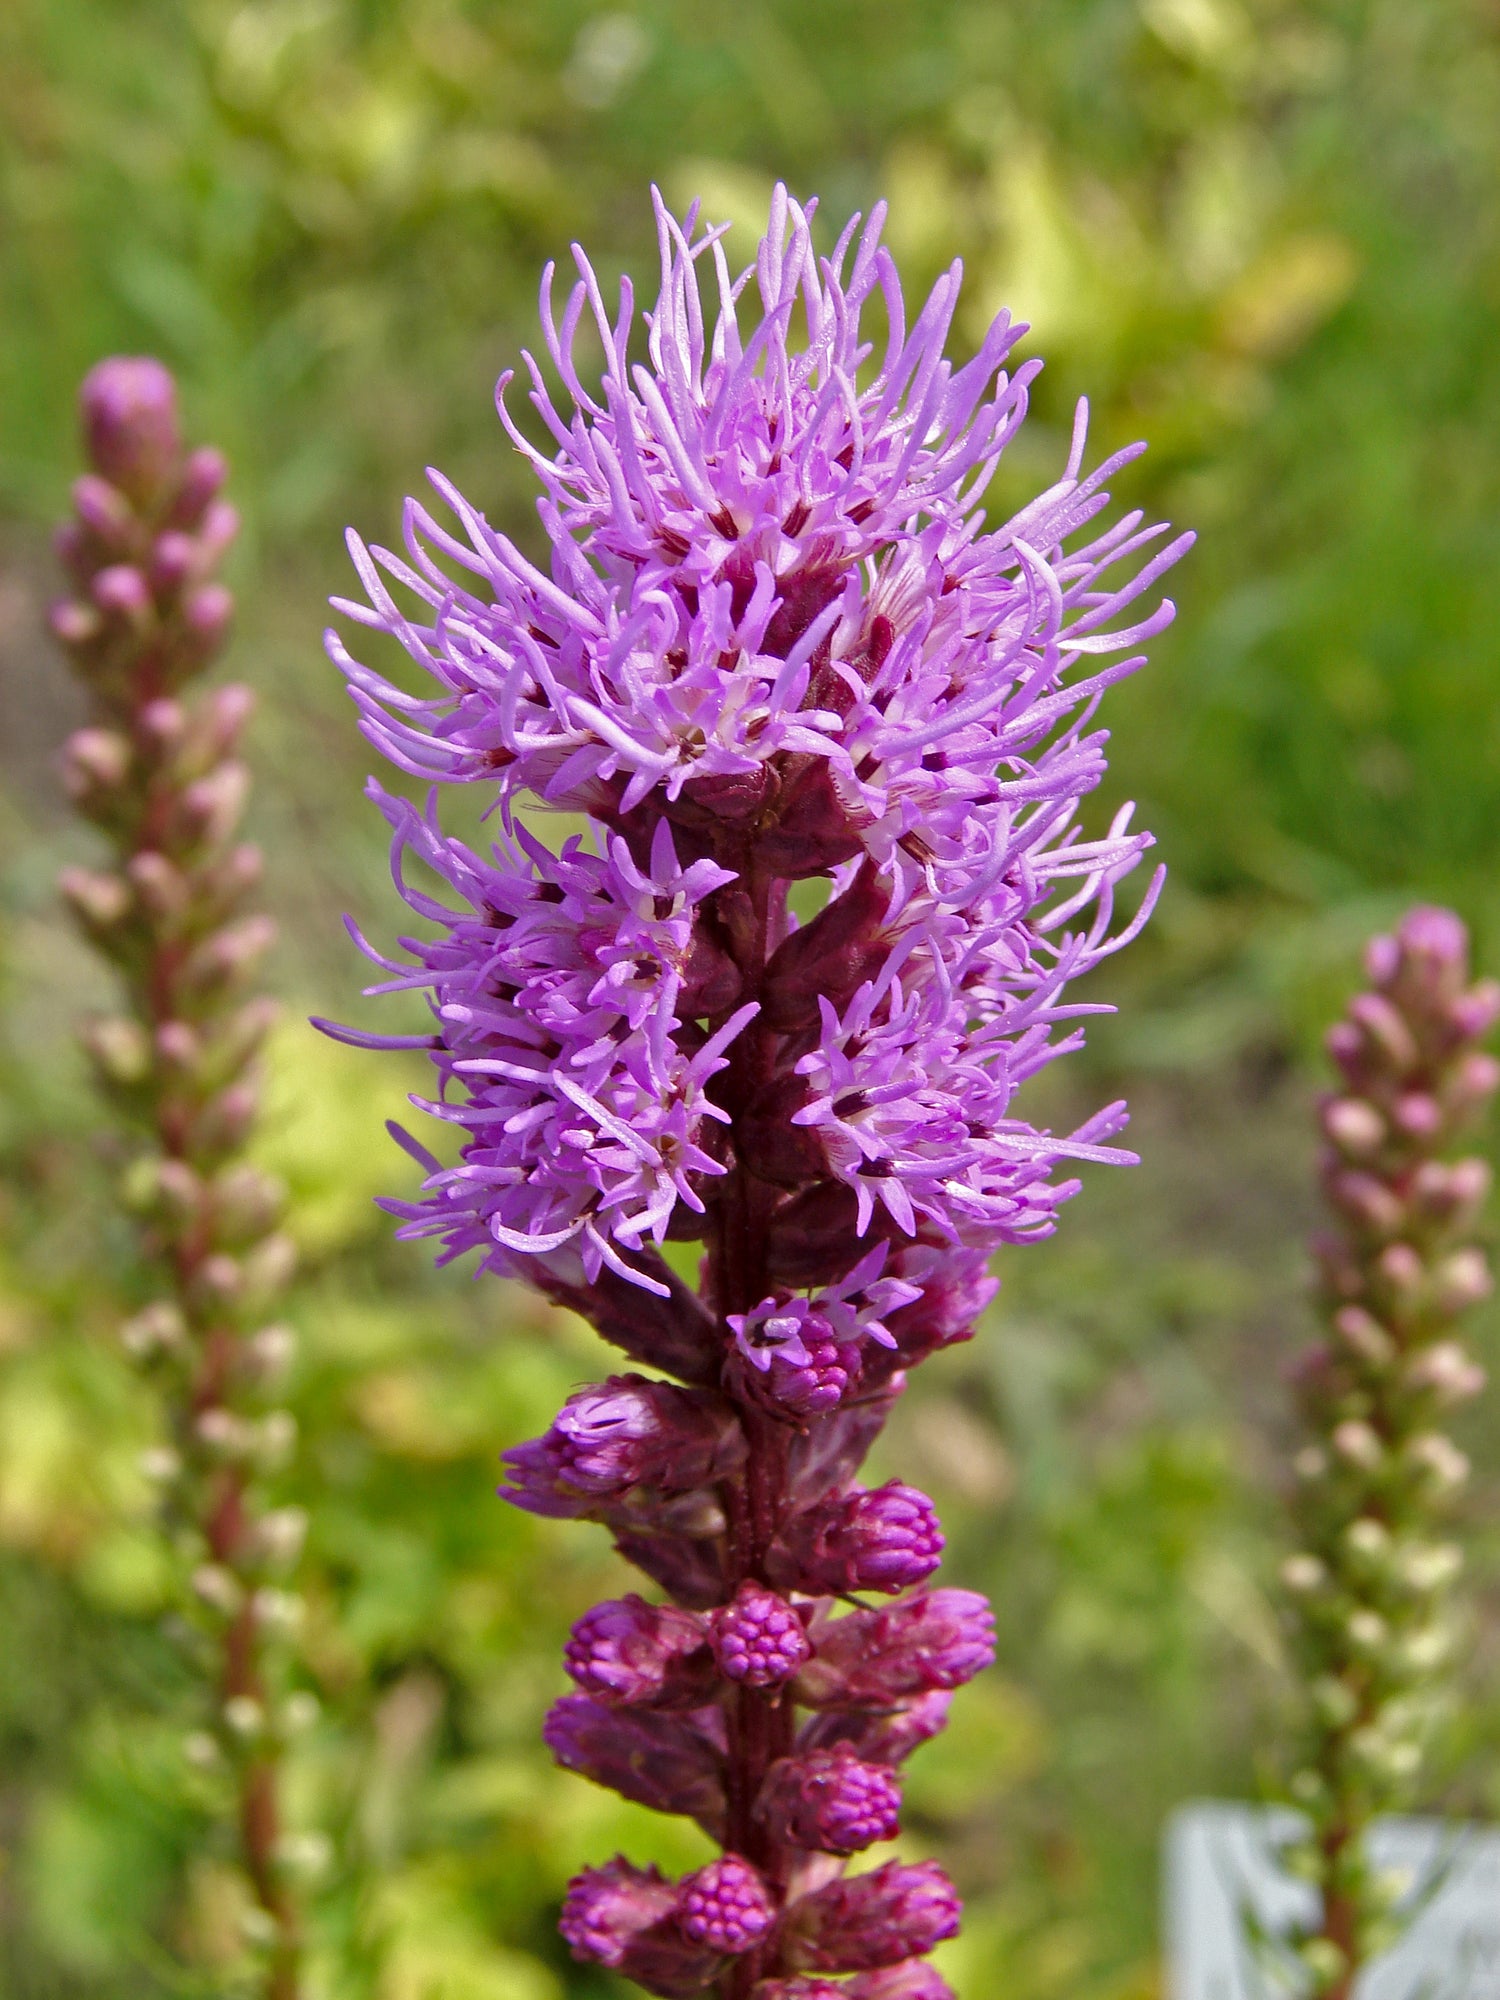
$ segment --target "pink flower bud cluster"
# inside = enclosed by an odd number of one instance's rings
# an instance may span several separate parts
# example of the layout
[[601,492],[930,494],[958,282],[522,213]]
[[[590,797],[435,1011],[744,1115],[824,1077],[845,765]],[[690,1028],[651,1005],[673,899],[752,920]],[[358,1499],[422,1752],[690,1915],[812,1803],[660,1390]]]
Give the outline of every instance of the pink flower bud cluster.
[[190,1740],[237,1775],[239,1851],[264,1935],[263,1989],[289,2000],[297,1993],[298,1920],[289,1878],[278,1857],[277,1761],[296,1697],[282,1698],[286,1633],[302,1607],[284,1583],[306,1527],[299,1510],[266,1507],[262,1482],[285,1455],[295,1428],[277,1393],[292,1336],[265,1320],[294,1262],[291,1240],[279,1227],[285,1190],[241,1156],[257,1107],[256,1058],[276,1010],[252,985],[274,927],[248,905],[261,879],[259,850],[237,838],[251,783],[238,746],[254,706],[250,689],[232,684],[193,697],[188,688],[223,644],[233,604],[214,572],[237,527],[234,510],[219,496],[227,470],[218,452],[184,448],[172,376],[151,358],[103,360],[81,386],[81,420],[91,468],[74,486],[74,510],[57,543],[73,592],[53,608],[52,627],[87,695],[91,718],[63,746],[62,778],[76,808],[105,838],[107,866],[65,870],[60,889],[85,934],[118,974],[123,1010],[87,1021],[81,1035],[102,1092],[130,1135],[133,1156],[121,1183],[160,1295],[124,1324],[121,1341],[158,1387],[165,1442],[148,1453],[145,1468],[164,1490],[197,1660],[217,1661],[203,1695],[211,1711]]
[[[1119,1161],[1120,1104],[1059,1136],[1017,1115],[1019,1086],[1083,1037],[1071,984],[1134,935],[1156,892],[1117,926],[1114,893],[1151,845],[1124,814],[1086,838],[1078,811],[1106,768],[1096,704],[1173,612],[1142,602],[1188,543],[1132,514],[1099,531],[1105,481],[1134,451],[1084,475],[1084,414],[1059,480],[1013,519],[989,524],[980,503],[1039,364],[1005,365],[1022,331],[1002,315],[965,366],[944,356],[961,274],[949,271],[909,326],[879,212],[818,257],[812,215],[779,190],[752,270],[732,276],[721,229],[658,211],[662,284],[638,353],[630,284],[611,313],[588,260],[559,314],[543,280],[544,364],[527,361],[545,449],[500,413],[539,482],[547,562],[536,565],[439,477],[456,529],[409,504],[403,555],[349,543],[367,599],[338,610],[406,651],[427,682],[413,694],[329,639],[371,741],[406,774],[491,787],[502,832],[482,854],[378,786],[401,895],[427,926],[375,990],[426,989],[432,1032],[399,1038],[334,1029],[360,1045],[426,1047],[441,1084],[427,1108],[462,1134],[451,1166],[400,1135],[426,1172],[418,1199],[390,1202],[405,1235],[432,1236],[580,1313],[645,1373],[624,1373],[572,1397],[545,1436],[508,1451],[506,1498],[540,1515],[596,1520],[670,1602],[625,1597],[580,1621],[546,1736],[560,1761],[633,1799],[698,1819],[726,1853],[679,1885],[617,1859],[578,1878],[562,1919],[572,1949],[670,1997],[724,1982],[766,2000],[936,2000],[946,1989],[920,1960],[959,1920],[953,1889],[930,1862],[846,1873],[845,1859],[895,1835],[901,1759],[941,1728],[949,1695],[993,1657],[993,1619],[981,1598],[931,1586],[944,1541],[931,1501],[900,1481],[868,1489],[856,1475],[912,1365],[969,1335],[994,1291],[990,1253],[1049,1234],[1078,1160]],[[592,833],[549,848],[520,813],[528,800],[586,816]],[[704,1246],[699,1289],[679,1275],[673,1245]],[[580,372],[595,339],[604,355],[597,386]]]
[[1327,1038],[1343,1087],[1322,1101],[1320,1178],[1333,1225],[1316,1243],[1326,1336],[1300,1359],[1296,1380],[1308,1439],[1295,1462],[1298,1550],[1283,1566],[1283,1582],[1309,1719],[1304,1759],[1291,1787],[1310,1824],[1301,1866],[1322,1892],[1322,1914],[1300,1939],[1318,1992],[1342,1997],[1364,1960],[1389,1937],[1390,1902],[1364,1851],[1364,1832],[1375,1813],[1409,1806],[1454,1636],[1446,1596],[1460,1564],[1456,1545],[1442,1537],[1441,1514],[1467,1475],[1467,1462],[1442,1428],[1446,1414],[1479,1391],[1485,1376],[1453,1332],[1455,1317],[1490,1291],[1489,1263],[1470,1237],[1491,1178],[1483,1160],[1451,1157],[1454,1144],[1500,1083],[1500,1065],[1478,1045],[1500,1015],[1500,985],[1470,982],[1466,932],[1450,911],[1421,906],[1368,949],[1369,984]]

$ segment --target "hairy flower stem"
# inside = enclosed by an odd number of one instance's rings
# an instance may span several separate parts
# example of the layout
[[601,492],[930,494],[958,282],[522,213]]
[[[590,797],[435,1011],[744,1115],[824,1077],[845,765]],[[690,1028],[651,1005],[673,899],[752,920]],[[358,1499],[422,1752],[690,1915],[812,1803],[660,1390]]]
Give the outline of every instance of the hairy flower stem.
[[61,887],[88,937],[119,973],[127,1011],[86,1025],[83,1038],[105,1095],[134,1140],[124,1185],[157,1293],[121,1330],[128,1352],[153,1374],[171,1444],[147,1456],[162,1487],[163,1525],[182,1564],[184,1647],[204,1681],[213,1728],[188,1738],[188,1756],[208,1777],[246,1884],[247,1975],[266,2000],[298,2000],[301,1927],[279,1801],[279,1768],[291,1703],[278,1706],[281,1640],[301,1606],[272,1580],[294,1559],[304,1523],[295,1509],[266,1510],[260,1481],[289,1448],[293,1421],[266,1398],[289,1356],[289,1334],[259,1320],[291,1271],[291,1242],[277,1229],[282,1190],[241,1157],[256,1105],[254,1060],[274,1010],[244,991],[272,934],[268,919],[244,910],[261,872],[258,851],[235,840],[249,782],[234,750],[253,705],[248,689],[230,686],[190,701],[184,691],[218,652],[232,607],[212,573],[235,528],[217,453],[182,449],[171,377],[155,361],[106,360],[85,381],[80,404],[93,469],[75,488],[75,515],[58,539],[77,594],[54,607],[53,627],[90,699],[92,718],[66,745],[63,774],[79,811],[103,831],[113,849],[108,873],[69,869]]
[[1452,1157],[1453,1142],[1494,1091],[1500,1068],[1478,1045],[1500,1012],[1500,988],[1470,984],[1464,927],[1447,911],[1421,907],[1369,948],[1370,984],[1328,1039],[1345,1088],[1323,1102],[1321,1180],[1333,1225],[1316,1243],[1327,1336],[1301,1359],[1297,1379],[1308,1441],[1298,1455],[1294,1513],[1300,1548],[1282,1567],[1292,1634],[1307,1711],[1303,1761],[1291,1784],[1309,1829],[1289,1861],[1318,1890],[1318,1916],[1293,1938],[1313,2000],[1347,2000],[1362,1969],[1399,1936],[1403,1912],[1370,1862],[1366,1838],[1374,1817],[1414,1803],[1430,1721],[1445,1695],[1454,1637],[1447,1596],[1461,1559],[1456,1545],[1437,1537],[1468,1466],[1441,1426],[1442,1416],[1482,1387],[1483,1374],[1453,1335],[1456,1319],[1491,1288],[1487,1262],[1470,1237],[1490,1179],[1482,1160]]

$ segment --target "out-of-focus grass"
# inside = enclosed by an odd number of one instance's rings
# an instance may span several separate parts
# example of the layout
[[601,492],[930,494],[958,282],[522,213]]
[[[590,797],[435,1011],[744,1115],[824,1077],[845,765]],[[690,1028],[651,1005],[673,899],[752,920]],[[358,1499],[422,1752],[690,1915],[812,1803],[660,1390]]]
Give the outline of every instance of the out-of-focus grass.
[[[345,585],[341,523],[390,537],[426,462],[440,462],[497,520],[531,538],[530,496],[488,410],[493,377],[530,335],[539,265],[583,237],[605,276],[653,271],[646,183],[732,219],[742,256],[775,174],[841,217],[881,194],[913,290],[961,253],[969,270],[961,341],[1007,303],[1049,362],[995,498],[1002,506],[1055,476],[1076,394],[1092,396],[1098,449],[1149,436],[1120,493],[1203,530],[1179,584],[1183,616],[1145,674],[1113,695],[1114,797],[1140,796],[1174,875],[1153,930],[1105,983],[1123,1009],[1048,1112],[1128,1090],[1143,1167],[1090,1180],[1055,1244],[1007,1260],[1003,1298],[980,1342],[926,1370],[881,1460],[934,1486],[952,1535],[954,1576],[993,1592],[1003,1661],[912,1768],[910,1845],[947,1856],[970,1902],[949,1966],[968,1993],[1133,1995],[1153,1988],[1155,1841],[1163,1811],[1191,1790],[1248,1788],[1274,1749],[1277,1632],[1269,1607],[1282,1358],[1298,1337],[1313,1054],[1367,929],[1416,893],[1454,898],[1495,957],[1500,750],[1493,663],[1500,634],[1500,30],[1470,0],[996,0],[594,8],[568,0],[14,1],[0,12],[0,952],[0,1770],[0,1994],[113,1999],[167,1991],[153,1926],[186,1874],[191,1938],[211,1982],[226,1895],[173,1771],[172,1657],[154,1631],[161,1581],[134,1461],[152,1413],[109,1345],[115,1299],[133,1280],[66,1023],[100,988],[52,911],[51,873],[83,840],[62,821],[46,762],[72,711],[41,636],[46,526],[66,495],[75,380],[103,351],[154,348],[181,372],[193,427],[229,448],[246,520],[236,670],[262,688],[260,803],[293,1013],[348,1010],[360,972],[335,920],[349,906],[378,935],[392,927],[379,827],[357,795],[368,760],[317,644],[324,595]],[[366,1203],[407,1174],[377,1130],[406,1084],[390,1063],[328,1051],[293,1024],[280,1039],[265,1146],[300,1195],[302,1496],[314,1513],[309,1658],[326,1707],[298,1768],[306,1803],[340,1840],[318,1948],[323,1991],[396,2000],[536,2000],[597,1990],[550,1935],[566,1874],[620,1846],[689,1866],[693,1840],[550,1770],[535,1740],[569,1618],[621,1578],[588,1530],[513,1518],[492,1499],[496,1457],[602,1363],[596,1342],[494,1286],[431,1278]],[[1492,1409],[1476,1418],[1479,1639],[1435,1797],[1495,1812],[1500,1545]]]

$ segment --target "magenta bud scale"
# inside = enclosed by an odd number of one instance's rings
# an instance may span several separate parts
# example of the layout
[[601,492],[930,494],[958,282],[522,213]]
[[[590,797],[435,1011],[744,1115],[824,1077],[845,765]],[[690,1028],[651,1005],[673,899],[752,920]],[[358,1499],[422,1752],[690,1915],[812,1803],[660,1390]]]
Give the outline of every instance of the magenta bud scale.
[[[714,1988],[739,2000],[942,2000],[924,1953],[958,1926],[957,1896],[933,1862],[846,1874],[844,1857],[896,1833],[899,1761],[942,1727],[950,1692],[993,1658],[993,1617],[972,1592],[926,1589],[944,1543],[930,1500],[898,1481],[867,1491],[856,1474],[913,1365],[970,1334],[994,1291],[990,1255],[1050,1235],[1080,1162],[1122,1163],[1120,1103],[1059,1134],[1028,1123],[1016,1099],[1025,1080],[1083,1040],[1074,982],[1131,939],[1150,914],[1160,875],[1117,923],[1115,894],[1152,845],[1126,811],[1087,834],[1079,810],[1106,770],[1097,703],[1173,615],[1153,586],[1190,543],[1132,513],[1104,527],[1105,485],[1139,447],[1084,472],[1086,409],[1056,482],[1011,519],[990,523],[981,503],[1040,363],[1009,364],[1024,329],[1001,314],[967,364],[945,357],[961,276],[955,264],[909,324],[880,209],[818,255],[813,213],[778,188],[752,268],[732,274],[724,230],[657,208],[662,277],[641,343],[629,281],[612,311],[585,255],[561,309],[542,280],[543,361],[526,360],[540,447],[498,393],[501,422],[537,480],[545,560],[535,563],[437,473],[448,522],[409,502],[401,553],[349,541],[365,597],[335,608],[407,652],[423,684],[398,685],[329,635],[370,743],[433,791],[422,808],[375,786],[401,895],[427,926],[371,991],[425,989],[433,1025],[421,1036],[330,1029],[360,1046],[425,1049],[438,1084],[421,1106],[459,1133],[454,1165],[398,1134],[424,1175],[416,1194],[387,1202],[401,1226],[579,1312],[641,1368],[572,1397],[545,1437],[507,1451],[506,1498],[539,1514],[597,1520],[671,1602],[624,1598],[579,1622],[546,1737],[568,1767],[709,1829],[724,1855],[674,1887],[617,1859],[573,1884],[562,1925],[573,1952],[667,1996]],[[481,852],[443,828],[438,787],[477,783],[498,807],[496,835]],[[520,809],[537,803],[585,818],[591,831],[548,847]],[[819,913],[798,922],[791,891],[821,882]],[[696,1292],[670,1246],[702,1245]],[[597,337],[603,379],[581,372]],[[882,345],[860,332],[875,305]]]

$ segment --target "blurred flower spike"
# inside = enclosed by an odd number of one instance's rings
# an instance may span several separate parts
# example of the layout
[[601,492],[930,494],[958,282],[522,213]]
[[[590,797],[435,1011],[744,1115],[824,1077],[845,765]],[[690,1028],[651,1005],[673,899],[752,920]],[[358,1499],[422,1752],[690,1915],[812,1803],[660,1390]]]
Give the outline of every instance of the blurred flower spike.
[[[1017,1115],[1019,1086],[1083,1038],[1075,981],[1136,935],[1160,880],[1117,922],[1115,892],[1152,844],[1124,812],[1086,836],[1078,812],[1106,770],[1097,704],[1173,616],[1153,588],[1190,542],[1131,513],[1105,527],[1106,484],[1139,447],[1084,473],[1085,408],[1057,483],[993,528],[980,505],[1039,365],[1005,366],[1023,330],[1002,314],[967,364],[945,358],[961,273],[950,269],[910,324],[878,210],[820,259],[806,209],[778,189],[753,268],[732,275],[719,229],[657,209],[662,275],[638,360],[630,283],[612,311],[585,256],[561,305],[542,280],[543,361],[527,360],[532,404],[552,443],[539,450],[499,393],[501,422],[536,474],[549,563],[539,568],[435,473],[456,528],[409,502],[403,554],[349,542],[366,597],[336,609],[405,649],[427,680],[415,694],[328,639],[371,742],[404,774],[490,790],[501,836],[481,853],[445,832],[438,811],[371,788],[391,827],[397,887],[430,928],[372,991],[426,989],[434,1028],[420,1037],[331,1030],[360,1045],[428,1048],[440,1083],[427,1109],[462,1133],[452,1168],[401,1135],[427,1172],[420,1198],[389,1202],[403,1229],[537,1287],[671,1383],[629,1373],[573,1398],[546,1437],[510,1452],[508,1498],[537,1512],[595,1519],[674,1603],[590,1613],[568,1654],[581,1691],[562,1700],[546,1732],[561,1762],[644,1803],[697,1818],[726,1852],[678,1885],[617,1859],[578,1878],[563,1918],[572,1949],[660,1994],[822,1992],[843,1971],[857,1996],[947,1990],[919,1960],[958,1925],[958,1899],[931,1862],[845,1877],[843,1856],[895,1831],[900,1758],[940,1727],[947,1693],[993,1657],[992,1623],[981,1599],[928,1587],[944,1538],[927,1497],[896,1482],[868,1492],[854,1478],[912,1364],[969,1335],[992,1293],[990,1253],[1050,1234],[1080,1161],[1121,1162],[1122,1104],[1057,1135]],[[593,833],[549,850],[517,812],[529,800],[588,817]],[[663,1246],[704,1244],[701,1290],[688,1288]],[[798,922],[791,891],[822,882],[822,908]],[[578,356],[599,342],[605,371],[590,387]]]

